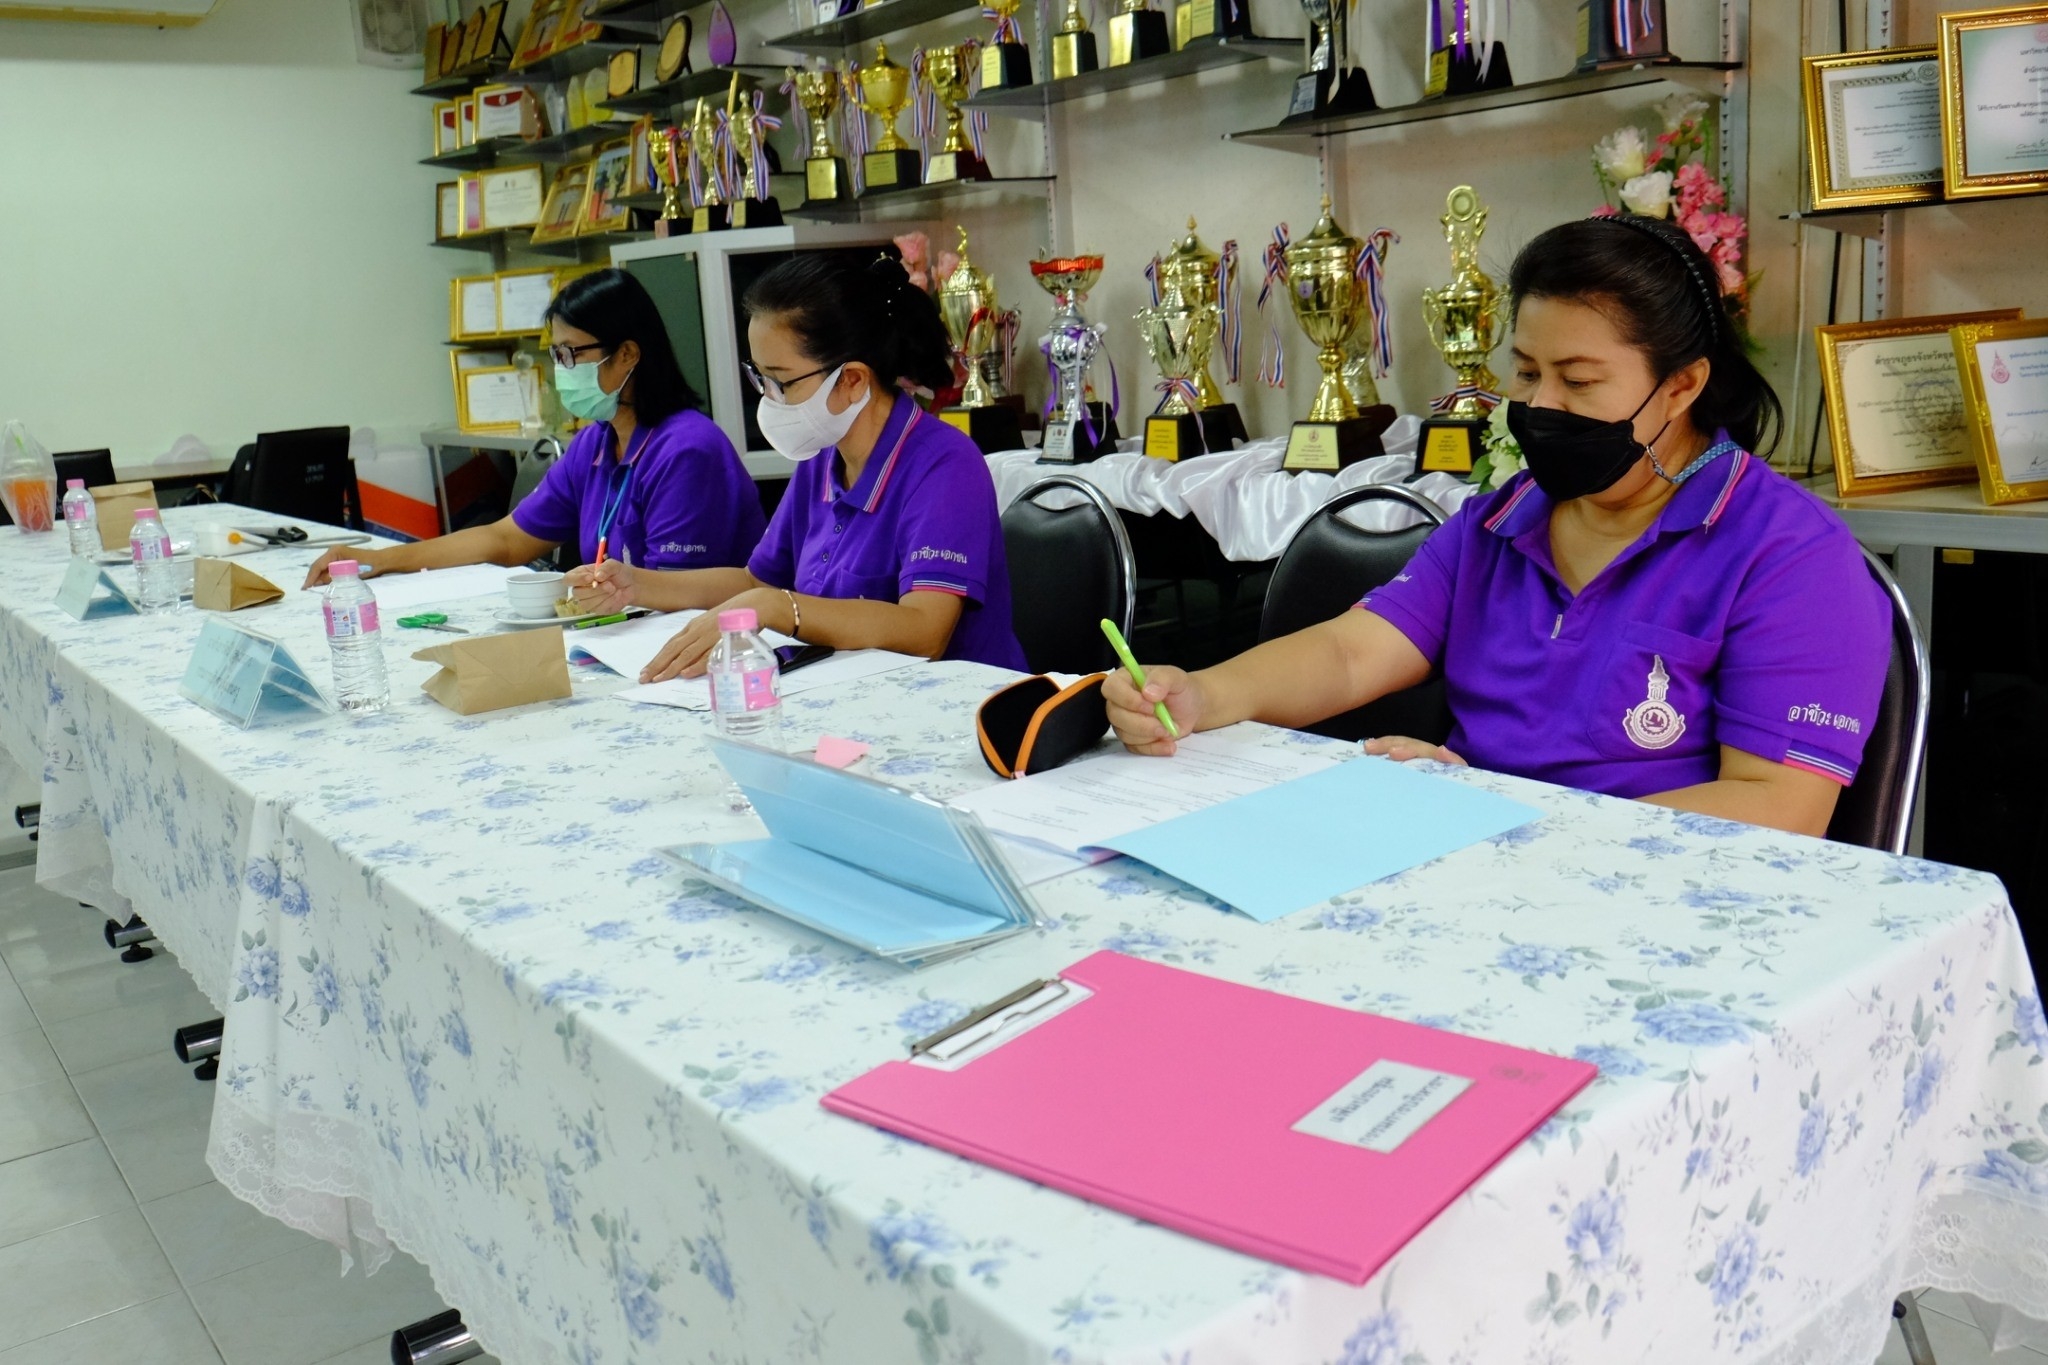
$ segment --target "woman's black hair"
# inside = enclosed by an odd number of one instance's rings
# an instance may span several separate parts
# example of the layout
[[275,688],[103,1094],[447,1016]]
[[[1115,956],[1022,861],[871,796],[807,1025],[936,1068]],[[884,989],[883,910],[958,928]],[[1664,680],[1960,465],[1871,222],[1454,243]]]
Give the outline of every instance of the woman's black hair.
[[1709,435],[1722,428],[1748,451],[1766,456],[1776,444],[1784,423],[1780,399],[1746,354],[1740,333],[1722,301],[1714,266],[1685,231],[1665,221],[1632,214],[1569,221],[1539,234],[1516,256],[1508,285],[1515,311],[1530,297],[1579,302],[1597,308],[1614,323],[1626,343],[1642,351],[1660,380],[1703,356],[1710,364],[1709,378],[1688,414],[1696,428]]
[[774,318],[795,332],[805,356],[819,367],[835,367],[854,360],[867,365],[886,385],[904,381],[936,392],[953,385],[952,346],[937,306],[929,295],[910,281],[899,261],[884,254],[866,262],[842,253],[804,252],[773,267],[747,290],[742,303],[749,318]]
[[637,343],[641,357],[632,374],[632,406],[636,424],[651,428],[686,409],[702,409],[702,401],[681,372],[663,318],[642,283],[622,269],[609,268],[573,279],[555,295],[544,316],[548,320],[558,319],[592,335],[610,357],[627,339]]

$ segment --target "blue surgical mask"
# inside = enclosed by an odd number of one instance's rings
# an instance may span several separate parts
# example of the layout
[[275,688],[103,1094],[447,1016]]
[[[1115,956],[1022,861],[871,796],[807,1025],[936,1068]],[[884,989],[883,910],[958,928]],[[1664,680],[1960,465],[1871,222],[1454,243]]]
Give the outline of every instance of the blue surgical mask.
[[631,374],[630,369],[617,391],[605,391],[598,376],[604,360],[592,360],[575,366],[556,366],[554,373],[555,385],[563,408],[573,416],[588,421],[608,421],[616,414],[619,404],[619,396]]

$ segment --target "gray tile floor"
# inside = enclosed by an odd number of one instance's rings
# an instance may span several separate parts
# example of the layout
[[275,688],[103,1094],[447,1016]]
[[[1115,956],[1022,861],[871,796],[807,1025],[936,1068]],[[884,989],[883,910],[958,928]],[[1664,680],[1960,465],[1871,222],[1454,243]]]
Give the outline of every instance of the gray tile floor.
[[[393,1329],[443,1309],[422,1266],[399,1254],[374,1277],[340,1276],[336,1250],[265,1217],[214,1182],[203,1158],[212,1093],[171,1054],[172,1029],[212,1017],[214,1012],[162,944],[149,963],[123,965],[100,939],[101,916],[35,888],[31,869],[0,872],[0,1365],[118,1362],[122,1365],[384,1365]],[[1931,1291],[1920,1304],[1940,1365],[2048,1365],[2048,1357],[2025,1349],[1991,1354],[1959,1300]],[[1896,1331],[1876,1365],[1909,1365]]]
[[214,1181],[203,1159],[213,1086],[195,1081],[170,1051],[172,1029],[215,1014],[162,944],[149,963],[123,965],[100,938],[101,916],[35,888],[30,868],[0,872],[0,1365],[382,1365],[393,1329],[443,1309],[422,1266],[400,1254],[374,1276],[342,1275],[337,1251],[256,1212]]

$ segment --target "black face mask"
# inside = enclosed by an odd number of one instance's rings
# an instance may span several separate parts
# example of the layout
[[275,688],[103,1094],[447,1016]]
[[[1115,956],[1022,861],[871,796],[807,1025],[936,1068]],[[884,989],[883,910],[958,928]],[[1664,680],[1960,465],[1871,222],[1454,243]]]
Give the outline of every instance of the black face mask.
[[1653,389],[1628,419],[1607,421],[1558,409],[1532,407],[1519,401],[1509,401],[1507,426],[1519,445],[1534,482],[1555,503],[1603,492],[1627,474],[1669,427],[1668,421],[1648,446],[1635,440],[1633,421],[1657,390]]

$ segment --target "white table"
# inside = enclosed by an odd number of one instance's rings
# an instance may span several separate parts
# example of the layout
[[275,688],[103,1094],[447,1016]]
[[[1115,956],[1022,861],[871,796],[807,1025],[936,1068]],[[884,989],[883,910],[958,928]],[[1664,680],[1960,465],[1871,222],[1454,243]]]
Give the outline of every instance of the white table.
[[[740,835],[700,744],[705,717],[608,701],[614,681],[582,674],[566,702],[460,719],[415,694],[425,669],[392,648],[395,708],[378,717],[238,733],[176,697],[192,616],[79,624],[43,605],[63,568],[55,539],[0,538],[0,711],[9,748],[33,735],[46,776],[43,879],[67,889],[94,853],[228,1017],[209,1163],[242,1196],[375,1262],[389,1241],[418,1254],[484,1341],[514,1365],[560,1361],[1317,1362],[1726,1359],[1865,1365],[1877,1356],[1893,1293],[1922,1284],[1968,1291],[2048,1318],[2048,1036],[2003,891],[1985,876],[1480,773],[1451,775],[1538,804],[1545,821],[1266,927],[1123,862],[1040,886],[1053,927],[920,974],[905,973],[684,885],[649,854],[661,842]],[[815,1099],[951,1016],[1106,946],[1255,984],[1596,1060],[1605,1075],[1361,1288],[1284,1271],[825,1114]],[[1000,673],[942,664],[791,700],[796,726],[871,742],[869,773],[941,794],[990,780],[970,745],[972,706]],[[245,616],[321,664],[313,602],[295,593]],[[308,551],[259,563],[285,584]]]

